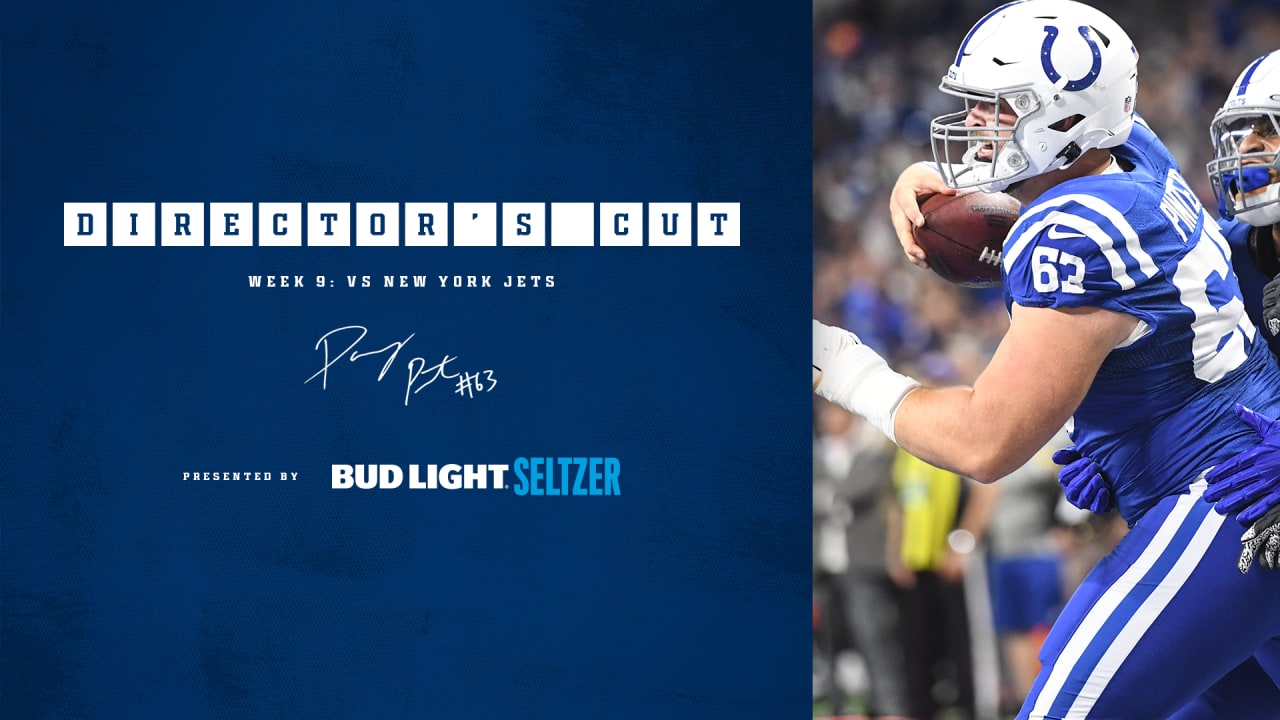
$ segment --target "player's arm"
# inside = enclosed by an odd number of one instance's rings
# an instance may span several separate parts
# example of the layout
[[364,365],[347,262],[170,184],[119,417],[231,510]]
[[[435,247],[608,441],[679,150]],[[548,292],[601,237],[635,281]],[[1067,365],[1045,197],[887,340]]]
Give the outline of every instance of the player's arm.
[[1273,336],[1280,336],[1280,273],[1264,286],[1263,301],[1263,319],[1267,329]]
[[896,235],[909,260],[918,266],[927,268],[926,254],[915,240],[914,229],[924,225],[924,218],[919,208],[920,198],[939,193],[951,195],[957,192],[946,185],[941,175],[932,163],[921,162],[910,165],[900,173],[891,193],[890,202],[891,219]]
[[895,419],[897,441],[917,457],[984,482],[994,481],[1020,467],[1061,428],[1083,399],[1106,355],[1134,330],[1136,318],[1096,307],[1047,309],[1014,305],[1010,328],[993,357],[972,388],[920,389],[905,396]]
[[1250,256],[1256,266],[1265,276],[1274,277],[1280,274],[1280,223],[1269,226],[1255,227],[1250,230],[1247,241]]
[[1250,232],[1248,240],[1248,248],[1253,262],[1266,276],[1272,278],[1264,287],[1263,300],[1263,322],[1266,330],[1273,336],[1280,336],[1280,223],[1269,226],[1253,228]]

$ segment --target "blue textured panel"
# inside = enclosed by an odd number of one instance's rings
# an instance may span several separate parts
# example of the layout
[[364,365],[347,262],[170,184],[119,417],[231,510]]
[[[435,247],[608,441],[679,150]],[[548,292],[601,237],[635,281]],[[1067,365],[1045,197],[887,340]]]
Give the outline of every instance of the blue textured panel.
[[[346,718],[439,717],[780,718],[809,712],[809,393],[804,385],[810,291],[810,8],[794,4],[766,12],[727,2],[344,3],[339,2],[11,3],[3,13],[0,347],[4,355],[0,465],[3,717]],[[728,202],[741,204],[741,248],[64,247],[62,213],[64,202]],[[606,456],[620,459],[620,497],[531,497],[508,491],[331,490],[331,463],[511,463],[519,456]],[[322,366],[316,340],[340,325],[366,325],[372,350],[416,333],[379,383],[379,357],[334,366],[324,388],[303,381]],[[441,381],[402,402],[411,357],[435,363],[448,353],[455,369],[492,370],[499,384],[469,399]],[[553,288],[439,288],[437,275],[554,275]],[[183,472],[296,471],[297,482],[183,481]],[[303,289],[249,288],[249,275],[304,275]],[[382,275],[428,275],[428,288],[382,288]],[[372,276],[372,288],[347,288],[346,276]]]

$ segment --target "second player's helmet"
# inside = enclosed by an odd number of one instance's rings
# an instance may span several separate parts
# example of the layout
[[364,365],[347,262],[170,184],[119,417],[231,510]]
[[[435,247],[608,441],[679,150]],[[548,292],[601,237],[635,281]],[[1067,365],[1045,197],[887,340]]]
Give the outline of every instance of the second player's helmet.
[[[1102,11],[1072,0],[1026,0],[997,7],[976,23],[964,39],[939,89],[966,100],[966,110],[935,118],[931,126],[933,153],[950,187],[977,187],[990,192],[1004,190],[1009,184],[1071,165],[1086,150],[1122,145],[1131,131],[1137,87],[1137,52],[1125,31]],[[968,112],[978,103],[989,103],[1017,117],[1012,124],[1001,123],[998,118],[983,126],[967,126]],[[980,148],[993,145],[989,160]],[[1073,117],[1077,120],[1067,128],[1059,124]]]
[[1270,225],[1280,221],[1280,167],[1275,147],[1280,138],[1280,50],[1258,58],[1246,67],[1234,84],[1223,106],[1216,114],[1210,126],[1214,155],[1207,168],[1222,214],[1256,226]]

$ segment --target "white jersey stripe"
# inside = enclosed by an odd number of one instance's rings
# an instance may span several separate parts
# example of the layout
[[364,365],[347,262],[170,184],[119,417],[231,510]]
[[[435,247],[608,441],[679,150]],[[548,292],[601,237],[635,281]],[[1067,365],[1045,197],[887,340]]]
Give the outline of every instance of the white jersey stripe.
[[1121,233],[1124,240],[1124,247],[1134,259],[1138,261],[1140,271],[1148,278],[1154,277],[1158,271],[1154,262],[1148,253],[1142,248],[1140,240],[1136,232],[1127,220],[1113,206],[1094,196],[1084,195],[1078,200],[1083,206],[1101,215],[1113,224]]
[[1100,215],[1113,225],[1120,234],[1125,250],[1137,261],[1140,271],[1148,278],[1155,277],[1157,269],[1152,259],[1141,246],[1137,233],[1124,217],[1109,204],[1091,195],[1072,194],[1059,197],[1042,204],[1032,205],[1023,215],[1024,220],[1049,209],[1049,214],[1023,229],[1021,220],[1012,230],[1017,238],[1003,259],[1006,272],[1012,267],[1013,262],[1026,248],[1031,241],[1050,224],[1060,222],[1067,226],[1085,233],[1100,247],[1112,269],[1114,278],[1125,289],[1133,287],[1133,281],[1128,275],[1124,262],[1115,250],[1115,238],[1109,233],[1078,216],[1053,210],[1070,202],[1075,202]]
[[1092,608],[1088,611],[1055,661],[1053,668],[1038,696],[1030,714],[1030,720],[1043,720],[1051,710],[1076,664],[1084,654],[1106,621],[1110,619],[1129,592],[1139,584],[1162,555],[1169,550],[1169,544],[1200,498],[1202,488],[1191,495],[1180,496],[1173,509],[1164,520],[1148,545],[1133,564],[1100,596]]
[[1079,232],[1099,246],[1110,266],[1113,279],[1125,290],[1132,288],[1137,284],[1128,274],[1124,261],[1114,249],[1112,237],[1096,224],[1079,216],[1059,211],[1053,211],[1027,228],[1026,232],[1020,234],[1014,245],[1004,257],[1005,272],[1008,273],[1013,263],[1031,241],[1048,227],[1060,223]]
[[[1226,517],[1216,512],[1208,512],[1186,548],[1168,574],[1128,621],[1099,661],[1066,716],[1066,720],[1085,720],[1107,685],[1142,637],[1184,584],[1205,554]],[[1192,485],[1190,498],[1200,498],[1207,484],[1200,480]]]

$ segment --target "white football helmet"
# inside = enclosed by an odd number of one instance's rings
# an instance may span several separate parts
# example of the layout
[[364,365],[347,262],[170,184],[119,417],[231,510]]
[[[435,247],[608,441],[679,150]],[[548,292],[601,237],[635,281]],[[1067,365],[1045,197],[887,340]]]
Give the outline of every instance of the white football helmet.
[[1275,148],[1280,141],[1280,51],[1274,51],[1255,60],[1239,75],[1222,108],[1216,114],[1210,126],[1215,158],[1207,164],[1207,169],[1223,217],[1235,217],[1249,225],[1262,226],[1280,222],[1280,166]]
[[[964,39],[939,89],[966,100],[966,110],[935,118],[931,125],[932,151],[948,185],[956,188],[977,187],[989,192],[1002,191],[1012,183],[1071,165],[1085,150],[1123,145],[1132,127],[1137,85],[1137,52],[1126,32],[1102,11],[1072,0],[1026,0],[999,6],[976,23]],[[1011,125],[994,116],[989,125],[967,126],[970,111],[979,103],[987,103],[1017,117]],[[1078,116],[1076,124],[1059,130],[1051,126]],[[964,143],[965,150],[954,150],[955,143]]]

